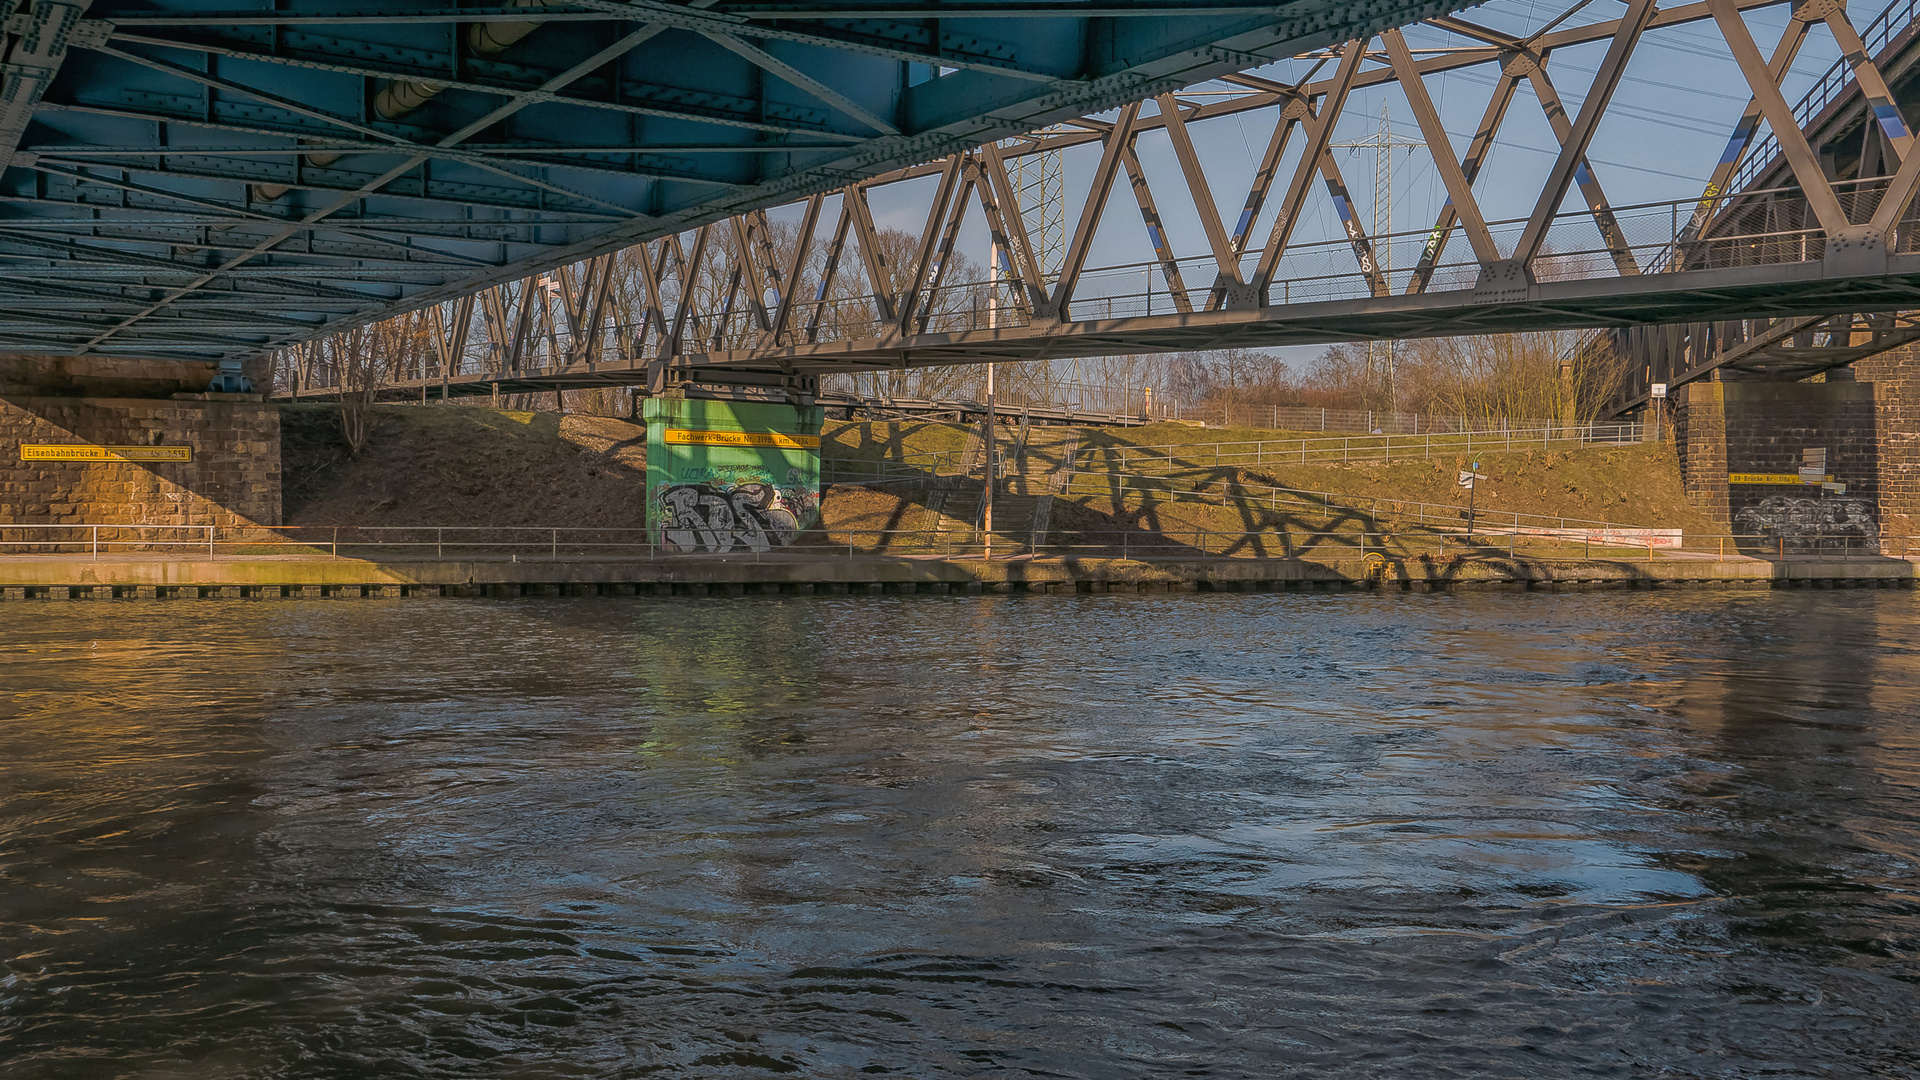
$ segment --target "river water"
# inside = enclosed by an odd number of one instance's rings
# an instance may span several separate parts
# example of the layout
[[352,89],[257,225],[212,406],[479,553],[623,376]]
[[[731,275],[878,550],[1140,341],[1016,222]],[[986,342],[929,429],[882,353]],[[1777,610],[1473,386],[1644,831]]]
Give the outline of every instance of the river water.
[[1920,1067],[1920,596],[1881,592],[1143,596],[11,603],[0,609],[0,1077],[25,1078],[768,1076],[1908,1077]]

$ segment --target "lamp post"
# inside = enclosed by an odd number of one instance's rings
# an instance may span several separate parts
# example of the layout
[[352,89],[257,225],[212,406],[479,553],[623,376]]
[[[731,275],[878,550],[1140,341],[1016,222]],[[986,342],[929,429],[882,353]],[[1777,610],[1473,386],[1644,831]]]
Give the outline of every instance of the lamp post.
[[984,548],[986,557],[990,558],[992,553],[993,517],[993,507],[997,469],[997,423],[995,411],[994,366],[989,362],[986,373],[986,406],[985,445],[986,478],[984,492],[983,515]]

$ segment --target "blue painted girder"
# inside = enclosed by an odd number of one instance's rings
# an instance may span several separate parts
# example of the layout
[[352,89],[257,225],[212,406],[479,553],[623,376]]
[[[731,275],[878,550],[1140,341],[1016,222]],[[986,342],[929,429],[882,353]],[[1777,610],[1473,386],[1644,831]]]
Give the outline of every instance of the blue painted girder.
[[658,236],[1408,21],[1470,6],[1462,0],[1301,1],[1279,4],[1128,2],[805,3],[413,0],[390,4],[278,0],[9,0],[0,133],[0,352],[239,358]]

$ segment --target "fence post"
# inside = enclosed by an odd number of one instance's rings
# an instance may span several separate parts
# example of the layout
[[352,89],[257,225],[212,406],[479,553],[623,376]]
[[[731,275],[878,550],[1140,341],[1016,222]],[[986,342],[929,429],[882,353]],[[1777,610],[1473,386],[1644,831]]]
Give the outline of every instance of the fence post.
[[331,552],[331,556],[336,559],[338,558],[338,541],[339,527],[335,526],[332,531]]
[[436,528],[436,557],[444,557],[444,553],[443,536],[444,530],[440,528]]
[[215,558],[215,530],[217,526],[211,524],[207,527],[208,531],[208,552],[210,561]]
[[92,541],[92,557],[94,561],[98,561],[99,547],[99,540],[98,535],[99,527],[96,525],[91,527]]
[[550,542],[550,560],[557,560],[557,528],[551,529]]

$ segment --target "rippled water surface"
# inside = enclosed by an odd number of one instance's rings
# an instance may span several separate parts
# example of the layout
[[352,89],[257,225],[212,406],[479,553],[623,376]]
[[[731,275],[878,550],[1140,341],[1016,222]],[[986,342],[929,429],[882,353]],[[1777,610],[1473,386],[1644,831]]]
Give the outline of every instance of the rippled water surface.
[[1391,596],[947,597],[640,600],[13,603],[0,610],[0,1077],[762,1076],[1905,1077],[1920,1074],[1920,599],[1910,592]]

